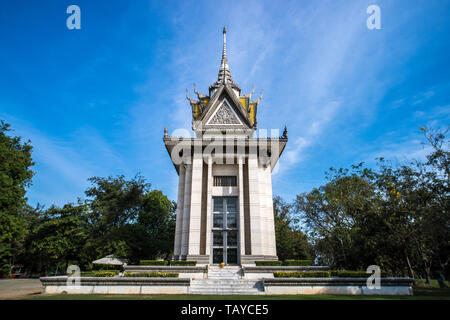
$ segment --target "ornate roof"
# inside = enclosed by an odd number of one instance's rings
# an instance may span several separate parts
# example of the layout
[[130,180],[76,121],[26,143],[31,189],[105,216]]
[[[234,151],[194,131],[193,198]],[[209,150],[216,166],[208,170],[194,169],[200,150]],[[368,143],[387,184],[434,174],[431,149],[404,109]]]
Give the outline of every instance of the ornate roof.
[[262,90],[260,97],[255,100],[251,100],[254,89],[249,93],[241,96],[241,88],[233,81],[228,63],[226,48],[226,30],[224,27],[223,32],[223,48],[221,62],[217,79],[209,88],[209,95],[202,94],[197,91],[194,83],[194,92],[197,96],[197,100],[189,98],[187,89],[186,96],[190,103],[192,108],[192,116],[193,130],[218,129],[233,129],[256,130],[257,124],[256,116],[258,104],[262,96]]

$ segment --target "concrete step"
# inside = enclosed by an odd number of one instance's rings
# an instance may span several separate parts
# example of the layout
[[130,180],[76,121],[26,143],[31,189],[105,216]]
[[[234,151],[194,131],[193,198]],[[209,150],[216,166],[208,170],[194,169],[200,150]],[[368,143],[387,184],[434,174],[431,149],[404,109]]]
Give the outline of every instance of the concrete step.
[[194,294],[204,294],[225,295],[259,295],[264,294],[264,291],[256,290],[205,290],[189,290],[189,293]]
[[221,288],[213,287],[202,287],[198,286],[200,287],[189,287],[193,290],[231,290],[263,290],[263,288],[255,287],[219,287]]
[[217,289],[238,290],[246,290],[253,289],[258,290],[262,290],[264,289],[260,287],[250,286],[224,286],[220,287],[206,286],[190,286],[191,289],[203,289],[207,290],[211,289],[213,290]]
[[253,284],[257,281],[256,280],[244,279],[192,279],[191,281],[191,285],[196,284],[206,284],[217,285],[236,284],[244,284],[246,285]]
[[262,281],[246,279],[242,279],[242,271],[240,267],[229,267],[221,268],[213,266],[208,268],[207,279],[192,279],[189,288],[189,292],[193,294],[221,294],[228,295],[232,294],[247,295],[251,295],[264,294],[264,287]]
[[190,291],[189,293],[193,294],[206,295],[261,295],[265,293],[262,291],[210,291],[202,290],[200,291]]
[[264,292],[264,290],[259,288],[213,288],[209,287],[201,288],[200,287],[196,288],[191,287],[189,290],[191,292],[231,292],[229,293],[238,292]]
[[264,289],[263,282],[259,281],[243,279],[235,279],[231,280],[225,279],[196,279],[192,280],[189,288],[189,293],[200,294],[264,294]]

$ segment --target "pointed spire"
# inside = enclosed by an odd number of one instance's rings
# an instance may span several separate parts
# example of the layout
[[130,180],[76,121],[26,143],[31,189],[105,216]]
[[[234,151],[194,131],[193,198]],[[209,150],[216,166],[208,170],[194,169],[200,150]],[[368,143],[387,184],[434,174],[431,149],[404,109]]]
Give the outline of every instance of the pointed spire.
[[233,82],[228,64],[228,62],[226,50],[226,29],[224,26],[223,31],[223,49],[221,63],[219,72],[218,77],[218,81],[216,81],[220,83],[227,84],[225,83],[233,84]]
[[223,46],[222,57],[219,71],[217,81],[210,86],[210,97],[221,85],[226,85],[230,87],[234,90],[239,97],[241,90],[239,86],[233,81],[228,63],[226,48],[226,29],[224,26],[223,31]]
[[[228,69],[229,71],[228,62],[226,52],[226,29],[224,26],[223,31],[223,48],[221,64],[221,70],[223,70]],[[226,77],[224,80],[226,81]]]

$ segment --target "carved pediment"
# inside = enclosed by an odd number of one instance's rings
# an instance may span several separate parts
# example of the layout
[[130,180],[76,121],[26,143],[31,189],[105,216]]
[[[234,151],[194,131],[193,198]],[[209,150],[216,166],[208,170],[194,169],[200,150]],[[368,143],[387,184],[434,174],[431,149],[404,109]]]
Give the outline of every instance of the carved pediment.
[[210,118],[206,123],[208,125],[242,125],[242,123],[239,118],[235,112],[229,104],[226,99],[224,99],[221,104],[215,111]]

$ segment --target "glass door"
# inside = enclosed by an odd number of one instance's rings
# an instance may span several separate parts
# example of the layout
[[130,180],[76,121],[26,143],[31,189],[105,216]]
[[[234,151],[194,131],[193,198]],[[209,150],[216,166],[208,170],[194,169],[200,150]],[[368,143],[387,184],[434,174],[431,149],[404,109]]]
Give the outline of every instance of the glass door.
[[238,197],[213,197],[213,205],[212,248],[213,255],[212,256],[212,264],[219,264],[223,262],[226,264],[238,264]]

